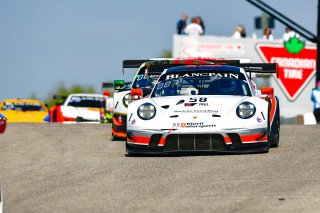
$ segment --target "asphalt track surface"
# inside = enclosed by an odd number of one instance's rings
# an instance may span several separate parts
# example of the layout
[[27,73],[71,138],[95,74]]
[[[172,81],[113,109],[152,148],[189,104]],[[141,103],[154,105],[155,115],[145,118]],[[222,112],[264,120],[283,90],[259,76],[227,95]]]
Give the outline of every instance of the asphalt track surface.
[[280,146],[262,154],[222,155],[205,155],[170,157],[152,156],[126,157],[124,141],[111,141],[111,124],[101,125],[80,124],[74,125],[50,124],[14,124],[10,123],[4,135],[0,135],[0,181],[3,189],[4,199],[4,209],[5,213],[28,212],[320,212],[320,126],[281,125]]

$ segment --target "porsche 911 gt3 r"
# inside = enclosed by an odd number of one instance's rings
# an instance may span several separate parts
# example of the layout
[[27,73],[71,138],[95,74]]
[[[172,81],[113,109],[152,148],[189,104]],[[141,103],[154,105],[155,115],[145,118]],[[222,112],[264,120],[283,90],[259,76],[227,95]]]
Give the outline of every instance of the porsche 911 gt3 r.
[[89,122],[100,123],[101,110],[102,104],[101,100],[107,98],[101,94],[70,94],[64,101],[62,104],[59,104],[52,107],[49,112],[50,122],[68,123],[83,122]]
[[123,68],[138,68],[138,69],[134,78],[131,85],[125,85],[123,81],[115,80],[114,83],[114,98],[112,134],[114,138],[125,139],[126,137],[126,131],[127,109],[129,103],[133,100],[131,96],[131,89],[135,89],[138,88],[142,89],[141,97],[145,97],[149,95],[152,90],[154,85],[158,79],[161,73],[166,69],[172,67],[184,65],[201,64],[210,64],[214,61],[216,61],[219,59],[210,59],[206,61],[199,59],[152,59],[148,60],[123,60]]
[[[279,106],[278,99],[274,96],[272,88],[262,88],[260,93],[255,90],[247,72],[276,72],[276,64],[239,64],[238,66],[222,65],[216,65],[182,66],[169,69],[163,72],[149,97],[138,100],[129,105],[128,109],[126,149],[129,154],[138,153],[164,153],[197,151],[232,152],[267,152],[270,146],[277,146],[279,142]],[[135,94],[142,93],[137,88]]]

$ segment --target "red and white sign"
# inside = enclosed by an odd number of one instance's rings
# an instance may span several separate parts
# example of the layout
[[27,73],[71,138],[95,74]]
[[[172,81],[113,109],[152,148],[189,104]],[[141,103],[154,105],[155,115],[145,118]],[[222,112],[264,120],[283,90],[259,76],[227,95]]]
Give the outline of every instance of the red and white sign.
[[295,54],[289,53],[287,49],[283,45],[269,44],[258,44],[256,48],[262,58],[265,62],[274,63],[278,63],[278,78],[277,80],[280,86],[289,99],[292,101],[297,97],[306,86],[311,79],[314,75],[316,71],[316,67],[317,51],[316,47],[305,47],[299,54]]

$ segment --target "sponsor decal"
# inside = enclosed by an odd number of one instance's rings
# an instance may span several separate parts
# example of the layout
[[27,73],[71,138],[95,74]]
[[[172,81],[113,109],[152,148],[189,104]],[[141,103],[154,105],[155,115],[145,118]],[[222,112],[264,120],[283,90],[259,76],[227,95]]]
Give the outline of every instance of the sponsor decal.
[[208,103],[199,103],[199,106],[208,106]]
[[184,37],[182,40],[181,48],[180,53],[181,57],[208,57],[210,58],[212,56],[224,54],[241,55],[245,54],[245,52],[244,45],[240,43],[220,42],[207,42],[201,41],[198,39],[193,39],[188,37]]
[[181,123],[173,123],[172,128],[209,128],[216,127],[216,125],[214,124],[204,124],[204,122],[186,122],[188,123],[183,122]]
[[221,77],[228,78],[233,78],[237,79],[239,78],[239,74],[229,73],[216,73],[208,72],[210,73],[201,72],[193,73],[189,72],[191,73],[181,73],[171,74],[166,76],[166,81],[167,79],[182,78],[199,77],[211,77],[216,76],[218,78],[223,78]]
[[277,81],[287,97],[290,101],[294,101],[302,91],[306,87],[308,83],[314,75],[316,71],[316,65],[317,51],[316,47],[308,47],[295,38],[293,37],[287,42],[283,45],[267,44],[258,44],[256,48],[259,54],[261,55],[265,62],[272,63],[278,63],[278,75]]
[[208,110],[199,109],[197,110],[175,110],[174,113],[208,113],[213,114],[217,114],[220,112],[217,110],[212,110],[208,109]]
[[137,124],[136,123],[136,120],[134,118],[131,123],[133,125]]
[[258,123],[261,123],[262,121],[263,120],[259,117],[256,118],[256,119]]
[[160,75],[156,74],[157,75],[153,74],[148,74],[150,75],[146,74],[141,74],[139,75],[140,74],[136,75],[136,79],[138,80],[149,79],[147,78],[154,79],[158,79]]

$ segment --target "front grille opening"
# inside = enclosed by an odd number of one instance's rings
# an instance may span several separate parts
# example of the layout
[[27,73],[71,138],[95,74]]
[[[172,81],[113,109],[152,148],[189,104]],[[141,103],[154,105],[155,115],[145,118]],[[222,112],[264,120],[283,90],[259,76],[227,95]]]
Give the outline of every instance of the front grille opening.
[[215,150],[222,151],[227,149],[227,147],[224,141],[224,137],[222,135],[218,134],[211,134],[211,145],[213,150]]
[[195,139],[195,150],[209,150],[211,149],[210,140],[210,134],[201,134],[197,135],[194,135]]
[[227,149],[223,136],[219,134],[172,134],[166,137],[166,144],[164,148],[165,151],[191,151],[195,150],[202,151],[208,151],[213,150],[222,151]]
[[232,147],[235,148],[241,148],[242,146],[242,142],[240,137],[239,134],[235,133],[228,133],[227,135],[229,136],[232,142]]
[[153,134],[150,139],[149,146],[149,147],[153,148],[158,147],[159,142],[162,136],[162,134]]
[[170,151],[179,150],[179,148],[178,143],[179,145],[178,135],[173,135],[175,134],[167,136],[166,141],[165,150]]

